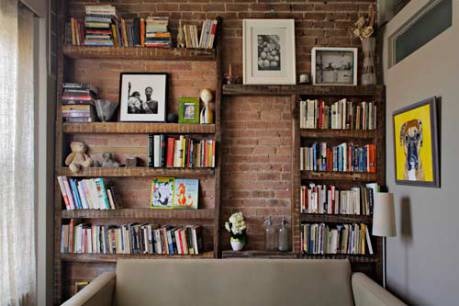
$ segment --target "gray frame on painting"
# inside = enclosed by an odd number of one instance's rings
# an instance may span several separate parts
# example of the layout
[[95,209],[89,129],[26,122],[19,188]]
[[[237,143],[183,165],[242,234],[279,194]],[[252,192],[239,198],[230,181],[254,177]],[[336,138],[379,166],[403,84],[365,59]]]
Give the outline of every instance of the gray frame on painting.
[[[395,180],[396,184],[401,185],[421,186],[430,187],[440,187],[440,180],[439,157],[439,144],[438,137],[439,139],[437,116],[437,97],[432,97],[414,104],[404,107],[393,112],[392,116],[393,132],[393,142],[394,170]],[[431,134],[431,142],[432,146],[431,150],[432,154],[432,161],[433,181],[431,182],[408,180],[401,180],[397,179],[397,164],[396,143],[395,136],[400,137],[394,133],[396,133],[395,126],[395,116],[396,116],[420,107],[427,104],[431,105],[430,106]]]

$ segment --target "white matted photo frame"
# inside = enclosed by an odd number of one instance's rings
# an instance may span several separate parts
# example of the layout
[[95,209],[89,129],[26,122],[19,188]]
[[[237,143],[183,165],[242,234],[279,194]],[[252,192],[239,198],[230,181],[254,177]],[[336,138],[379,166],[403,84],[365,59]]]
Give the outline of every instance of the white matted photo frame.
[[165,122],[166,116],[167,90],[167,83],[168,77],[167,73],[128,72],[130,73],[120,73],[120,121],[131,121],[154,122]]
[[319,47],[313,47],[311,53],[311,72],[313,85],[323,85],[346,86],[356,86],[357,82],[358,48]]
[[296,84],[295,36],[295,28],[294,19],[243,19],[243,84],[270,84],[274,85],[281,84]]

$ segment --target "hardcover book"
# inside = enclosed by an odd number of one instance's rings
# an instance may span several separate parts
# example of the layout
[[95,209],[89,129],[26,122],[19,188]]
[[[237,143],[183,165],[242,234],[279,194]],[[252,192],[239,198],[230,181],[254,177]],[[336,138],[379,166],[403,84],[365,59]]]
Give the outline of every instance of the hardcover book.
[[175,206],[182,208],[188,208],[197,209],[198,207],[199,179],[176,179],[175,182]]
[[171,177],[160,177],[158,178],[154,178],[152,182],[151,193],[151,208],[173,208],[174,204],[175,184],[175,178]]

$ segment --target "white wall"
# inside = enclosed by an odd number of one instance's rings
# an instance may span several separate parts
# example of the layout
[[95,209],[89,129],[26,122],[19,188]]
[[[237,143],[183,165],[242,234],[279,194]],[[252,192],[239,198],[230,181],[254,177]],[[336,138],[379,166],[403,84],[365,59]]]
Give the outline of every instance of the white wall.
[[[387,255],[388,287],[403,299],[411,304],[421,305],[459,305],[459,224],[458,220],[459,212],[459,86],[459,13],[459,0],[453,0],[453,26],[393,67],[388,68],[388,38],[425,5],[429,0],[416,0],[410,2],[386,27],[384,35],[384,77],[387,91],[387,181],[390,191],[395,192],[398,237],[388,239]],[[395,184],[394,173],[392,111],[432,96],[441,96],[441,135],[440,139],[441,147],[440,161],[441,165],[441,188],[409,187]]]

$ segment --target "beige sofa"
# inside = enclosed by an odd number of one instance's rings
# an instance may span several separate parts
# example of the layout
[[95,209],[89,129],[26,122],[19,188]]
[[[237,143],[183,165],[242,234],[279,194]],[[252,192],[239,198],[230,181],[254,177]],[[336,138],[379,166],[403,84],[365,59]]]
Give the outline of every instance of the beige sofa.
[[218,260],[200,259],[178,260],[135,260],[118,260],[116,273],[106,273],[99,276],[81,291],[62,305],[69,306],[215,306],[291,306],[319,305],[347,306],[354,305],[361,306],[406,305],[362,273],[351,273],[350,265],[347,260],[244,259]]

